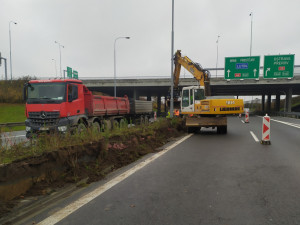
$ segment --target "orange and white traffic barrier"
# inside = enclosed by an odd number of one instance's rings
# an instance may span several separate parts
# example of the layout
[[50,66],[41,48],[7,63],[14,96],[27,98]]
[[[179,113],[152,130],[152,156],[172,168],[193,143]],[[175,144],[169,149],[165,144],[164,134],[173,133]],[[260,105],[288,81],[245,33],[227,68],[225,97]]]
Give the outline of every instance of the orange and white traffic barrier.
[[154,121],[158,120],[157,119],[157,114],[155,110],[154,115]]
[[263,117],[262,132],[262,138],[261,143],[266,145],[270,145],[271,144],[270,141],[270,117],[266,114],[267,115]]
[[249,110],[245,110],[245,123],[249,123]]

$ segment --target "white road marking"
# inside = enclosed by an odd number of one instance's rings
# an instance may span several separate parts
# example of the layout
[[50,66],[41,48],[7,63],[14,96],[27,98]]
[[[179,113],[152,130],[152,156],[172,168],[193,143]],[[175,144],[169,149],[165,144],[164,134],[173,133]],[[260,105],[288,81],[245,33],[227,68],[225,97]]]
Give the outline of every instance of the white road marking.
[[273,121],[281,123],[287,125],[298,128],[300,129],[300,124],[291,123],[287,122],[279,121],[280,120],[270,119]]
[[[293,123],[281,121],[280,120],[270,119],[273,121],[281,123],[287,125],[298,128],[300,129],[300,124]],[[264,116],[258,116],[262,118]]]
[[136,172],[167,152],[193,135],[194,134],[189,134],[183,138],[156,154],[142,162],[125,172],[110,181],[105,184],[101,186],[72,203],[61,210],[55,213],[51,216],[40,222],[39,225],[45,225],[54,224],[60,221],[89,202],[114,186]]
[[255,134],[251,131],[250,132],[250,133],[255,141],[258,142],[259,142],[259,140]]
[[242,123],[245,123],[244,120],[241,120]]

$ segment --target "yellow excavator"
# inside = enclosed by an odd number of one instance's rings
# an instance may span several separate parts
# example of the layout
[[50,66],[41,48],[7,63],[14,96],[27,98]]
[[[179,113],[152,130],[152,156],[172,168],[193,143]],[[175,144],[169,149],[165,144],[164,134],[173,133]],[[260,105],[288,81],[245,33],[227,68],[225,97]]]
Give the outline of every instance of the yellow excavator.
[[177,50],[174,60],[175,67],[173,75],[174,77],[174,90],[178,89],[181,66],[182,66],[192,74],[197,81],[199,81],[199,85],[195,86],[183,87],[181,93],[181,107],[180,114],[184,117],[186,126],[189,132],[194,132],[203,127],[208,127],[217,128],[217,133],[227,133],[227,119],[226,115],[244,113],[244,104],[242,99],[237,99],[229,97],[215,96],[210,96],[210,72],[202,68],[200,64],[194,62],[186,56],[181,56],[181,50]]

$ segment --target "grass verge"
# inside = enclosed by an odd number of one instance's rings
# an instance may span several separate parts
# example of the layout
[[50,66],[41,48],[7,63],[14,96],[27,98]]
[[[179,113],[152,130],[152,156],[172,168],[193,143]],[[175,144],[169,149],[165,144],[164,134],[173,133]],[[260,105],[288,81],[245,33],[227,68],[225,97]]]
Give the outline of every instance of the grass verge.
[[[26,118],[25,113],[25,104],[16,104],[0,103],[0,123],[19,122],[25,122]],[[2,132],[9,132],[14,131],[25,130],[25,126],[20,126],[16,127],[6,127],[2,129]]]
[[0,164],[7,164],[20,159],[31,157],[36,157],[48,152],[55,151],[59,149],[66,148],[73,146],[78,146],[95,142],[102,140],[109,140],[113,142],[116,141],[125,141],[130,138],[138,134],[140,136],[147,137],[152,136],[159,130],[168,130],[168,128],[172,127],[176,128],[181,125],[181,120],[178,118],[174,118],[172,119],[161,119],[147,126],[146,125],[138,126],[127,128],[121,128],[110,131],[101,132],[101,133],[96,132],[91,129],[87,130],[85,133],[70,135],[71,134],[59,135],[58,134],[52,135],[43,135],[38,138],[26,143],[21,143],[6,147],[0,144]]

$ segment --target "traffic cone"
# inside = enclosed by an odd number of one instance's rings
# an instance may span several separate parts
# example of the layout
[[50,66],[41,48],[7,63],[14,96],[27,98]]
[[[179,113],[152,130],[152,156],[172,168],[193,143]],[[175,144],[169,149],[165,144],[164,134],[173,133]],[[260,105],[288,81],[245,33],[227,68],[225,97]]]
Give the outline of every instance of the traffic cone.
[[266,114],[267,115],[263,117],[262,132],[262,137],[261,144],[268,145],[270,145],[271,144],[270,139],[270,117]]

